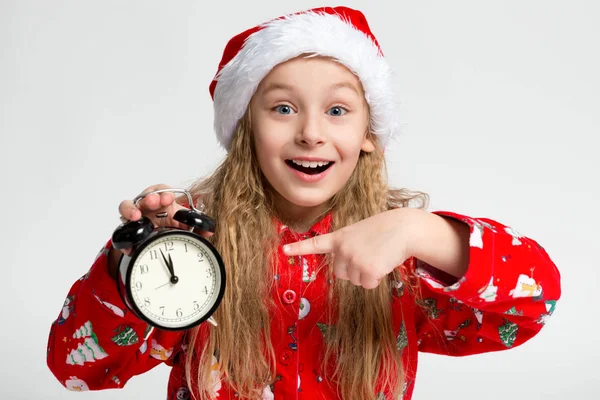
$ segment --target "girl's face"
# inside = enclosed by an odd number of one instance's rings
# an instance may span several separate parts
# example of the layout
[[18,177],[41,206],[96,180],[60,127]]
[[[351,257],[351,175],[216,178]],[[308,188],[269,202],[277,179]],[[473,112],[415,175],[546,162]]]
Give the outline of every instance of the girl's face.
[[361,151],[370,152],[374,150],[374,144],[367,137],[369,115],[359,79],[344,66],[327,58],[317,57],[300,57],[278,65],[261,82],[251,102],[251,114],[252,128],[257,157],[262,172],[278,194],[277,202],[281,212],[301,218],[310,210],[317,213],[325,206],[326,202],[346,184],[354,169]]

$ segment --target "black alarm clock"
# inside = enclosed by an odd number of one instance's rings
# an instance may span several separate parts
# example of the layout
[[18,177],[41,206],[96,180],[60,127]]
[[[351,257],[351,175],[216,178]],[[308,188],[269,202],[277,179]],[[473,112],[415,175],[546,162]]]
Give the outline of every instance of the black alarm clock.
[[[190,193],[184,189],[161,189],[138,196],[133,200],[136,206],[146,195],[165,192],[183,193],[187,195],[190,209],[183,209],[176,212],[172,219],[189,226],[189,230],[165,226],[155,227],[150,218],[144,217],[137,221],[128,221],[122,224],[113,232],[112,242],[115,249],[133,248],[129,255],[122,255],[118,263],[117,288],[126,306],[135,314],[153,327],[168,330],[186,330],[206,321],[216,326],[216,321],[211,317],[218,307],[223,297],[226,281],[224,264],[220,255],[213,245],[205,238],[195,233],[194,228],[203,231],[214,232],[215,226],[214,220],[200,210],[195,208]],[[158,217],[165,218],[168,213],[161,213]]]

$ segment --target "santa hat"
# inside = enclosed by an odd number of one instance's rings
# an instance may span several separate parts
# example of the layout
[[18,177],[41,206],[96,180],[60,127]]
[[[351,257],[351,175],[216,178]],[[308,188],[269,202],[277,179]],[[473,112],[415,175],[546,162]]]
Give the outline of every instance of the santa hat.
[[316,54],[333,58],[351,70],[361,81],[371,113],[371,129],[384,147],[397,130],[394,100],[391,85],[391,70],[376,39],[371,31],[364,15],[359,11],[344,7],[323,7],[300,12],[280,17],[240,33],[228,42],[214,79],[211,83],[209,90],[214,103],[214,124],[218,142],[229,151],[234,132],[261,80],[277,65],[303,54]]

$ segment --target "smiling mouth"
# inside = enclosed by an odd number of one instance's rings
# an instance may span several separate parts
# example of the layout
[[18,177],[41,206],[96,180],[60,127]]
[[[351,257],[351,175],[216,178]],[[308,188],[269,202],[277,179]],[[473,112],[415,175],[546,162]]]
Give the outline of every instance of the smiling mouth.
[[315,162],[317,161],[305,161],[293,160],[289,159],[285,160],[286,164],[292,168],[300,172],[310,175],[315,175],[324,172],[335,163],[331,161]]

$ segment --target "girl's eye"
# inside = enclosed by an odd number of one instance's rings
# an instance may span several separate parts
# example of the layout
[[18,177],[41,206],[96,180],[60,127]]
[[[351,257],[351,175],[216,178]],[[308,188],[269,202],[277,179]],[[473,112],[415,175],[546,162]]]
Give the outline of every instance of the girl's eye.
[[332,108],[328,110],[328,114],[332,116],[340,116],[344,115],[347,111],[346,109],[340,106],[335,106],[337,107],[332,107]]
[[286,105],[280,105],[275,107],[275,111],[276,111],[281,114],[286,115],[292,114],[293,112],[292,108],[290,106]]

